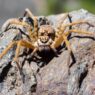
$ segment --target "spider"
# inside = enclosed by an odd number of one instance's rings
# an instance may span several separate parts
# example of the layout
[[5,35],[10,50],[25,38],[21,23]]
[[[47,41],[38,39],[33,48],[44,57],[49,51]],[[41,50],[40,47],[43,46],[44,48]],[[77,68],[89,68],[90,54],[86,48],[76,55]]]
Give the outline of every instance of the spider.
[[[68,24],[61,23],[58,28],[57,31],[52,27],[53,26],[47,23],[45,24],[41,24],[38,28],[38,21],[37,17],[33,15],[29,9],[26,9],[25,12],[24,17],[31,17],[29,18],[33,19],[33,23],[32,25],[27,22],[24,20],[16,19],[12,19],[9,21],[8,21],[7,25],[4,25],[6,29],[9,25],[13,24],[20,25],[24,27],[26,27],[27,31],[27,32],[24,33],[30,32],[27,34],[30,40],[26,40],[22,39],[16,41],[12,41],[2,52],[0,55],[0,59],[15,45],[17,46],[16,49],[15,55],[13,61],[15,61],[17,64],[18,68],[20,68],[20,64],[18,62],[19,53],[22,46],[23,47],[28,48],[33,50],[31,55],[34,56],[34,54],[38,51],[42,52],[40,51],[52,50],[56,55],[57,51],[56,48],[58,48],[61,44],[62,43],[64,42],[65,43],[67,48],[70,53],[72,52],[72,50],[69,42],[67,38],[68,36],[71,32],[83,34],[92,35],[94,34],[91,32],[83,31],[81,30],[71,29],[66,32],[64,32],[66,28],[66,27],[78,24],[87,23],[88,25],[88,22],[83,20],[74,22],[72,22]],[[69,14],[67,13],[66,13],[62,22],[67,18]],[[35,36],[33,39],[33,35]]]

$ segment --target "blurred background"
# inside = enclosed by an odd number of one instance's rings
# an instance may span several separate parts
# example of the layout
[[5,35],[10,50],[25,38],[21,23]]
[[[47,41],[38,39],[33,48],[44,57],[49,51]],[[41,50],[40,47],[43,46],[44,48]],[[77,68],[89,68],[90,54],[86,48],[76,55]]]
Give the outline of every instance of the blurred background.
[[61,13],[70,11],[75,10],[77,10],[83,8],[89,11],[90,12],[95,13],[95,0],[0,0],[0,27],[7,19],[17,17],[21,17],[23,15],[24,11],[25,8],[29,8],[33,13],[35,15],[48,15]]

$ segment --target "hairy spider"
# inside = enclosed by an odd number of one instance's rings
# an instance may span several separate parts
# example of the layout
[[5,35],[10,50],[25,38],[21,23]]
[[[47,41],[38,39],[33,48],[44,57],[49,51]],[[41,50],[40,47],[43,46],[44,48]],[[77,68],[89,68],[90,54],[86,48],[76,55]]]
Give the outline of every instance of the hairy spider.
[[[78,24],[87,23],[88,25],[88,22],[83,20],[74,22],[67,24],[61,23],[57,30],[57,31],[48,23],[43,24],[41,21],[41,25],[38,25],[38,18],[32,14],[30,10],[26,8],[25,13],[22,21],[22,19],[12,19],[8,21],[8,22],[4,24],[2,29],[7,29],[9,25],[13,24],[20,25],[26,28],[28,32],[28,34],[27,34],[30,39],[31,40],[24,40],[22,39],[17,41],[13,41],[4,49],[0,55],[0,59],[15,45],[17,45],[15,56],[13,60],[16,62],[19,67],[21,66],[18,64],[18,60],[19,54],[21,47],[25,47],[33,50],[32,52],[32,56],[38,51],[45,51],[50,49],[54,51],[55,55],[56,53],[56,48],[58,48],[61,44],[62,43],[64,42],[66,45],[66,46],[70,53],[72,52],[72,50],[69,42],[67,38],[68,36],[71,32],[83,34],[92,35],[94,34],[91,32],[83,31],[81,30],[71,29],[66,32],[64,32],[66,28],[66,27]],[[67,13],[66,13],[62,22],[67,18],[69,14]],[[26,18],[28,17],[33,20],[30,21],[26,21],[25,18]],[[31,24],[27,22],[32,22],[32,24]],[[26,31],[25,33],[27,33]]]

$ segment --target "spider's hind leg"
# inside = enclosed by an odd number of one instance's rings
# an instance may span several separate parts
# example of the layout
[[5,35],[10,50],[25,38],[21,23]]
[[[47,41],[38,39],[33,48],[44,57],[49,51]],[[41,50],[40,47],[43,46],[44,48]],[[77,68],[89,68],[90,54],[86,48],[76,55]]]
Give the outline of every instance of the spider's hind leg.
[[66,36],[68,36],[71,32],[81,34],[91,35],[91,36],[95,35],[95,33],[94,32],[90,32],[82,30],[73,29],[71,30],[70,30],[66,32],[65,33]]

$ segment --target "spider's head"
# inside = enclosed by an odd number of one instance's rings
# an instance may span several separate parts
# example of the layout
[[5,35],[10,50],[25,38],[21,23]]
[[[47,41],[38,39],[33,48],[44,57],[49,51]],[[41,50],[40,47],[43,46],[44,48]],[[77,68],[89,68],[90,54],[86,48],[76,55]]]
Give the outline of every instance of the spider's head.
[[55,38],[55,32],[53,28],[49,25],[41,25],[38,32],[38,45],[43,47],[47,46],[50,47],[50,46],[53,42]]

